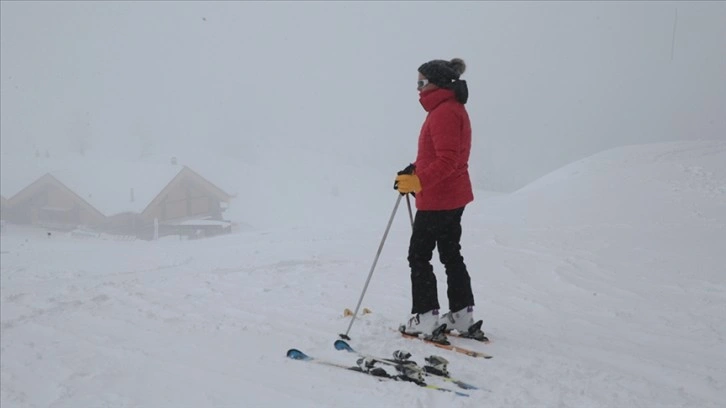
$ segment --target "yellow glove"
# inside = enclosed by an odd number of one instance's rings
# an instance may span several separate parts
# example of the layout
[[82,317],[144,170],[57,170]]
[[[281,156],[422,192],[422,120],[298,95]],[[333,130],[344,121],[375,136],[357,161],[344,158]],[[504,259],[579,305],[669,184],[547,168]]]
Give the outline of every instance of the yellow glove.
[[397,184],[397,189],[400,193],[404,194],[409,193],[417,193],[421,191],[422,187],[418,175],[402,174],[404,175],[398,175],[395,180]]

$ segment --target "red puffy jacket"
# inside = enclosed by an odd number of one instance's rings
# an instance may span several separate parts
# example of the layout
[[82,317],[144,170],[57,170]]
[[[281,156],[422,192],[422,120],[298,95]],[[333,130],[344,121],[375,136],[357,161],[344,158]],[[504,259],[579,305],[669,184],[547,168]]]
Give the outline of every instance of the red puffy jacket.
[[418,152],[415,164],[415,171],[421,182],[422,190],[416,194],[416,209],[421,210],[449,210],[463,207],[474,200],[468,169],[468,163],[471,147],[471,125],[465,106],[457,101],[452,90],[441,88],[420,93],[420,102],[428,114],[422,126],[418,142]]

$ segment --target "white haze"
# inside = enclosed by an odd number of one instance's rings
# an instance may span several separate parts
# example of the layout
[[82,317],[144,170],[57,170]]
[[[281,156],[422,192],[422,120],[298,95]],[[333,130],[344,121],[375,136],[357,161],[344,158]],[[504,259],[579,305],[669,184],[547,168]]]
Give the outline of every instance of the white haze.
[[472,177],[478,189],[510,191],[572,161],[612,147],[645,142],[726,138],[726,3],[719,2],[307,2],[2,2],[1,129],[3,154],[31,155],[37,151],[58,155],[84,147],[87,153],[132,160],[144,155],[180,155],[184,163],[206,162],[211,157],[271,166],[270,183],[284,187],[319,180],[321,173],[340,178],[341,166],[350,165],[357,169],[339,182],[343,185],[390,183],[391,174],[414,159],[418,129],[424,116],[415,91],[416,68],[428,59],[460,57],[466,59],[474,137]]
[[[726,360],[724,349],[726,178],[726,3],[720,2],[73,2],[1,2],[0,7],[0,122],[2,179],[19,181],[18,168],[92,162],[111,185],[104,168],[110,161],[168,163],[172,155],[236,196],[225,217],[257,229],[201,240],[124,241],[10,225],[2,227],[0,403],[3,407],[189,406],[420,407],[544,406],[581,407],[726,407]],[[356,358],[331,349],[332,340],[349,325],[342,308],[354,308],[397,194],[391,187],[393,174],[414,159],[419,128],[424,116],[415,91],[416,68],[427,59],[464,57],[474,132],[471,168],[477,199],[467,209],[462,243],[477,299],[476,312],[493,341],[489,346],[451,339],[495,356],[486,362],[401,339],[394,330],[409,314],[411,284],[405,256],[411,229],[404,204],[400,207],[363,304],[374,312],[360,317],[351,333],[354,347],[380,355],[407,348],[418,362],[432,352],[446,357],[453,375],[486,388],[464,398],[287,360],[284,353],[290,346],[348,365]],[[445,302],[442,268],[437,262],[439,298]]]

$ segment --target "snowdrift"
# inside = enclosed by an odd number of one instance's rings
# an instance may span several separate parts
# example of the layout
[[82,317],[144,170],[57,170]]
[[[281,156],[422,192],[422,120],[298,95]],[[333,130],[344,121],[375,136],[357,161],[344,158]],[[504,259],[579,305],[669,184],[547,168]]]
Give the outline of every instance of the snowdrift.
[[481,207],[484,217],[534,226],[601,224],[622,225],[693,224],[726,223],[726,142],[718,141],[661,143],[629,146],[612,149],[575,162],[545,176],[510,195],[489,201]]

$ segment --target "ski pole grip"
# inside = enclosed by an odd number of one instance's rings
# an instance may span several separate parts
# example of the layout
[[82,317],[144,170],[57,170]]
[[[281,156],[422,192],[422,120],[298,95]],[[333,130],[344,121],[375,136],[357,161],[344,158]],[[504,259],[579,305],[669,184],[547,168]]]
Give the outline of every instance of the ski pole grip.
[[[415,170],[415,166],[412,162],[404,169],[398,172],[397,175],[412,174],[414,174]],[[394,190],[397,190],[397,182],[394,182]],[[412,193],[414,196],[416,195]]]

